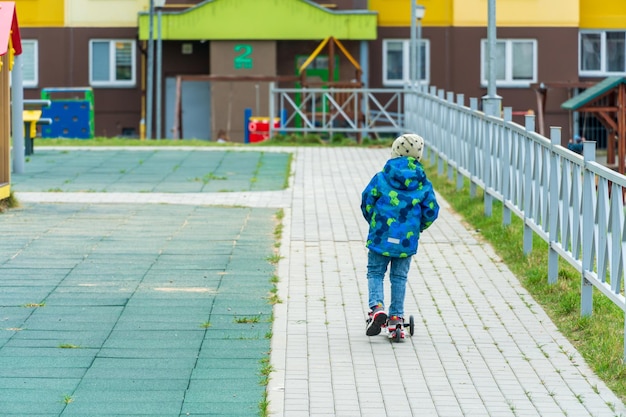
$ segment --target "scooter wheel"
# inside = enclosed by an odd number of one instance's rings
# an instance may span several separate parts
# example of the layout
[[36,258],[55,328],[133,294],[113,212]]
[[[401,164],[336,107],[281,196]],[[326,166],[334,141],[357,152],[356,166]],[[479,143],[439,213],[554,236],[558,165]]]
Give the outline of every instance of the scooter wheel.
[[402,330],[400,326],[399,325],[396,329],[394,334],[394,338],[395,342],[401,342],[402,340]]
[[414,331],[415,325],[414,316],[412,315],[410,315],[409,320],[409,332],[412,337],[414,335]]

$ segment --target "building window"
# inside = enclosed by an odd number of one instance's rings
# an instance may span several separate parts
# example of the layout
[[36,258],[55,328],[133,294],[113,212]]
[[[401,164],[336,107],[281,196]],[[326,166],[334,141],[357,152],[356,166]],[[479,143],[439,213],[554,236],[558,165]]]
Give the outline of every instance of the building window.
[[38,85],[38,40],[21,40],[22,52],[21,56],[22,66],[22,72],[23,88],[36,88]]
[[[495,49],[496,85],[504,87],[526,87],[537,81],[537,44],[536,40],[528,39],[497,39]],[[488,70],[488,59],[487,55],[488,47],[487,40],[483,39],[481,43],[481,85],[487,86]]]
[[135,41],[129,40],[90,40],[90,85],[95,86],[118,87],[134,87],[136,82],[135,72],[136,74]]
[[[399,86],[410,82],[410,40],[383,40],[383,85],[388,86]],[[429,84],[429,78],[430,59],[429,48],[429,40],[425,39],[421,39],[419,43],[421,50],[420,58],[421,62],[421,71],[416,71],[416,75],[422,83]]]
[[622,31],[583,31],[580,33],[579,74],[582,76],[622,75],[626,73],[626,32]]

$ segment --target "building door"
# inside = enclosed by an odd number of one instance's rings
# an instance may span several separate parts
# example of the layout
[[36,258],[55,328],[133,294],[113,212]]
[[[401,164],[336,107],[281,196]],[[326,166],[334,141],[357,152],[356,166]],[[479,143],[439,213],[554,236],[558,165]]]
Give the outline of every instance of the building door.
[[[181,107],[181,111],[182,139],[190,139],[211,140],[211,84],[207,81],[183,81],[181,94],[182,98]],[[165,115],[166,139],[173,139],[173,134],[176,96],[176,78],[169,76],[166,80],[166,96]]]

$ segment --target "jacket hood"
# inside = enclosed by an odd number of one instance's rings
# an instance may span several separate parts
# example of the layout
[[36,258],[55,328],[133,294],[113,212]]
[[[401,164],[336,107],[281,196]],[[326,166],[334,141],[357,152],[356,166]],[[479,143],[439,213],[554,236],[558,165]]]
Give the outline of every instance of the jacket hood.
[[411,191],[416,190],[425,179],[426,177],[422,166],[414,157],[399,157],[388,160],[384,167],[382,172],[385,179],[389,184],[393,188],[401,190],[407,190]]

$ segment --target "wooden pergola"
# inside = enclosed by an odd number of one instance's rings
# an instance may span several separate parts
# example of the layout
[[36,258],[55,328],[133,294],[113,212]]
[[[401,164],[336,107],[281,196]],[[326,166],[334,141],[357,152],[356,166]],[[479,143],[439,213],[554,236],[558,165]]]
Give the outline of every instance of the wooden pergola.
[[[593,114],[607,130],[607,166],[617,168],[618,173],[626,174],[626,77],[609,77],[587,89],[579,95],[563,103],[561,107],[567,110]],[[617,165],[615,161],[617,155]]]

